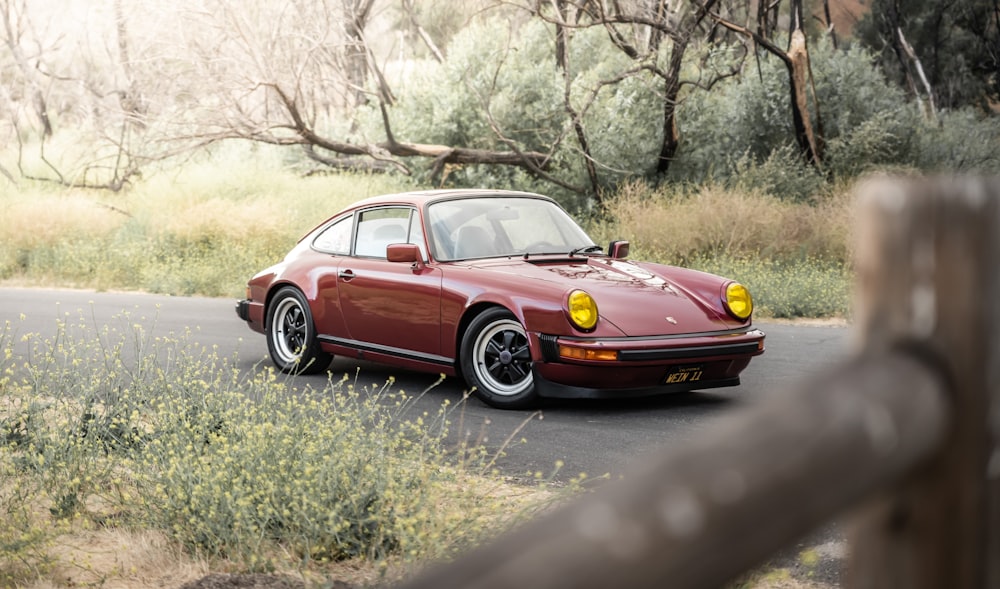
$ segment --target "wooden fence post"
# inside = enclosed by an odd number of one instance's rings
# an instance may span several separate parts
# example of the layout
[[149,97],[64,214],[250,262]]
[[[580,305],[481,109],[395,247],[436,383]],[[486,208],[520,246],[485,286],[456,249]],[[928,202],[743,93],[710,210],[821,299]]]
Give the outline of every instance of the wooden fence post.
[[851,536],[849,587],[917,589],[1000,587],[1000,514],[998,508],[1000,468],[1000,320],[1000,179],[949,178],[919,179],[877,178],[859,188],[858,249],[858,298],[855,311],[856,331],[864,355],[878,355],[901,345],[925,351],[947,373],[953,393],[951,426],[937,455],[903,482],[879,495],[857,510]]

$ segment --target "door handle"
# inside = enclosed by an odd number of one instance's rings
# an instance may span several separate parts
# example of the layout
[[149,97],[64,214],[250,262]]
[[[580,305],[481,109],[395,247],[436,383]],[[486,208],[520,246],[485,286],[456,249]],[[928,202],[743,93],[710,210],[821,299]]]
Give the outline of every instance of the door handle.
[[344,270],[340,270],[338,273],[338,277],[346,281],[348,281],[352,279],[356,276],[354,272],[349,269]]

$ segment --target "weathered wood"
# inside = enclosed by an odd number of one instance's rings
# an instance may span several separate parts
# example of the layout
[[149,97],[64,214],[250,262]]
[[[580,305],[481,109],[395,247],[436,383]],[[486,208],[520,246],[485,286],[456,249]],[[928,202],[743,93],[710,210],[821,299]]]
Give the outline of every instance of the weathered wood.
[[453,563],[432,569],[403,586],[407,589],[472,588],[659,588],[718,587],[872,490],[895,481],[933,450],[945,431],[947,411],[942,382],[922,359],[906,353],[890,353],[854,361],[826,375],[817,385],[808,385],[732,413],[680,448],[646,459],[640,470],[627,475],[623,483],[608,484],[582,500],[533,521],[493,543],[480,547]]
[[[904,345],[917,345],[930,353],[930,361],[941,366],[950,379],[954,417],[948,434],[933,461],[861,508],[852,534],[850,586],[911,589],[951,587],[982,588],[999,586],[997,530],[997,458],[990,463],[1000,423],[997,370],[1000,366],[997,277],[1000,264],[998,205],[1000,182],[971,179],[882,179],[870,181],[860,189],[858,263],[859,296],[855,313],[858,341],[865,354],[875,354]],[[993,535],[988,537],[988,523],[992,517]],[[991,484],[992,500],[986,490]]]

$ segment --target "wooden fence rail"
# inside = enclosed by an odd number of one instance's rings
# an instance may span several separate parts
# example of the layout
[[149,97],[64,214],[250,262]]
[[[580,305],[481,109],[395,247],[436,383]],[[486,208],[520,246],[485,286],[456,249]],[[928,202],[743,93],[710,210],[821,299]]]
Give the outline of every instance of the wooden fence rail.
[[854,359],[785,393],[732,412],[694,440],[646,460],[623,481],[607,485],[445,565],[433,567],[402,586],[407,589],[474,588],[707,588],[720,586],[830,518],[844,516],[851,522],[848,587],[919,589],[1000,587],[1000,284],[1000,179],[876,179],[859,187]]

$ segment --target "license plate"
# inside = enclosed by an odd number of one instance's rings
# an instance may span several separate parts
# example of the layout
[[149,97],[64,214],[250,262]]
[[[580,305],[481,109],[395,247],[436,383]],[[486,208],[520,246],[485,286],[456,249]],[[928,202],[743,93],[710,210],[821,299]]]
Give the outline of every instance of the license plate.
[[695,366],[680,366],[671,368],[667,374],[664,383],[669,384],[691,383],[700,381],[703,376],[703,368],[700,364]]

